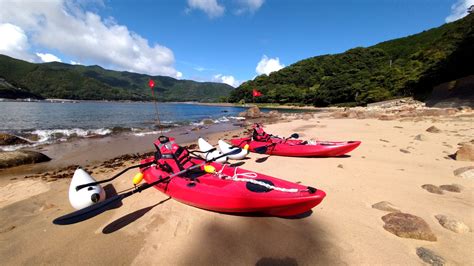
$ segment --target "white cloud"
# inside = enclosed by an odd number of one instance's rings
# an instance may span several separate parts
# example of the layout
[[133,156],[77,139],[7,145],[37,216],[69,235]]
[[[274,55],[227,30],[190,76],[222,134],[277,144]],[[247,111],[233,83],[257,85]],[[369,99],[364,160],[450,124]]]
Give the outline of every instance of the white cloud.
[[28,32],[32,42],[36,46],[57,50],[61,53],[78,59],[82,62],[87,61],[103,65],[105,67],[120,70],[124,70],[155,75],[163,75],[176,77],[180,74],[174,67],[174,53],[168,48],[158,44],[149,44],[147,40],[141,36],[128,30],[126,26],[118,24],[113,18],[102,19],[98,14],[83,10],[81,6],[65,0],[39,1],[20,0],[1,3],[0,16],[0,23],[11,23],[20,27],[23,33]]
[[218,0],[189,0],[187,1],[188,5],[188,10],[197,9],[198,9],[204,12],[211,18],[213,18],[218,17],[223,15],[225,11],[225,7],[221,5],[216,1]]
[[52,54],[48,53],[36,53],[36,55],[40,58],[42,62],[54,62],[54,61],[58,62],[62,62],[62,60],[58,57]]
[[269,58],[265,55],[264,54],[262,58],[258,63],[256,69],[257,74],[260,75],[264,74],[268,75],[272,72],[277,71],[285,67],[285,65],[280,63],[279,59],[278,57],[274,58]]
[[70,60],[70,64],[73,65],[83,65],[79,62],[75,62],[77,61]]
[[265,0],[238,0],[238,3],[240,7],[236,10],[236,14],[239,15],[248,12],[253,13],[255,12],[263,5],[264,1]]
[[444,20],[447,22],[452,22],[461,18],[465,17],[468,13],[467,11],[470,6],[474,5],[474,0],[458,0],[456,3],[451,6],[451,14]]
[[240,83],[240,82],[234,78],[234,77],[230,75],[228,76],[220,74],[218,74],[213,77],[213,81],[227,84],[231,86],[236,87],[241,84]]
[[7,55],[16,58],[33,62],[34,58],[29,52],[28,38],[25,32],[19,27],[15,25],[8,23],[0,24],[0,54]]

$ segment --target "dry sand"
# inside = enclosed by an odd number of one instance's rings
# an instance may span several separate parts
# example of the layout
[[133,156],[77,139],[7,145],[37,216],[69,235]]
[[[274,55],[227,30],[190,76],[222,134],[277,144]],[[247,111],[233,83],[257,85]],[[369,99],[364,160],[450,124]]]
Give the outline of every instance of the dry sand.
[[[123,205],[84,222],[68,226],[52,225],[51,220],[72,210],[67,199],[68,179],[47,183],[37,180],[10,181],[0,189],[0,258],[3,265],[32,264],[104,264],[171,265],[302,265],[367,264],[423,264],[416,254],[416,247],[425,247],[434,251],[450,264],[472,265],[474,261],[472,246],[474,239],[473,232],[458,234],[443,228],[433,216],[443,214],[463,221],[469,228],[474,228],[474,181],[453,176],[454,169],[474,164],[452,160],[446,156],[456,151],[457,143],[470,140],[474,137],[473,117],[449,117],[416,121],[409,119],[389,121],[346,119],[322,119],[298,120],[266,126],[268,131],[285,137],[297,131],[303,139],[338,140],[362,140],[362,145],[347,157],[333,158],[294,158],[271,156],[259,163],[256,159],[268,156],[252,154],[242,167],[321,189],[327,193],[327,197],[309,216],[297,219],[230,215],[211,212],[184,205],[151,188],[123,201]],[[371,205],[381,201],[389,201],[404,212],[419,216],[427,222],[439,240],[433,242],[398,237],[383,229],[382,216],[388,212],[372,209]],[[445,192],[441,195],[430,193],[420,187],[425,184],[443,185],[455,183],[463,186],[462,193]],[[113,185],[119,191],[131,186],[131,179],[135,172],[131,171]],[[96,168],[93,173],[99,180],[119,171],[97,173],[104,169]],[[424,130],[433,125],[442,130],[442,133],[429,133]],[[427,137],[424,141],[413,140],[418,133]],[[12,200],[12,195],[21,195],[20,199]],[[216,144],[218,135],[210,139]],[[32,184],[39,188],[31,191]]]

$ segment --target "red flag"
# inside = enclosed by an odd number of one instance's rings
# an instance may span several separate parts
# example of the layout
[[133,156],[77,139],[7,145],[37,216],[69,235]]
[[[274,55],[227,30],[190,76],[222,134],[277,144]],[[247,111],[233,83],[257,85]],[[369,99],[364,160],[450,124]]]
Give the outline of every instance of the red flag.
[[155,83],[151,78],[148,83],[149,87],[152,88],[155,86]]
[[155,84],[154,80],[150,79],[148,83],[149,86],[152,92],[153,97],[154,95],[154,88]]
[[262,96],[262,93],[259,91],[255,89],[253,89],[253,93],[252,91],[253,97],[257,97]]

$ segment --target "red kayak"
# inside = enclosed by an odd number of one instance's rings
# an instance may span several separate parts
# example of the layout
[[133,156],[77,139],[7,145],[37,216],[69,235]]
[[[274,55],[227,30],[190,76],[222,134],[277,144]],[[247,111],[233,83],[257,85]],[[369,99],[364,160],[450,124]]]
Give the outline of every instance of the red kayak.
[[235,139],[230,140],[233,146],[244,147],[247,143],[249,146],[249,150],[253,152],[264,153],[272,155],[290,156],[297,157],[321,157],[340,156],[350,152],[359,146],[362,142],[358,141],[313,141],[311,142],[299,140],[282,138],[268,134],[263,130],[263,126],[259,124],[255,124],[253,127],[253,132],[252,137]]
[[358,147],[362,143],[359,141],[333,142],[327,141],[320,141],[309,144],[307,142],[299,140],[287,140],[279,138],[272,138],[267,141],[256,141],[249,138],[231,139],[232,145],[242,147],[249,143],[249,151],[255,152],[257,148],[267,147],[265,154],[298,157],[323,157],[340,156],[348,153]]
[[[320,203],[326,195],[324,191],[243,169],[217,163],[210,163],[215,169],[215,173],[209,173],[199,169],[195,171],[174,177],[167,182],[154,185],[158,190],[183,203],[207,210],[229,213],[261,213],[274,216],[293,216],[307,212]],[[144,179],[149,184],[179,171],[204,162],[202,159],[191,157],[185,149],[179,147],[171,137],[168,142],[158,141],[154,144],[158,148],[161,158],[157,164],[141,169]],[[151,157],[141,162],[142,163],[153,161],[155,157]]]

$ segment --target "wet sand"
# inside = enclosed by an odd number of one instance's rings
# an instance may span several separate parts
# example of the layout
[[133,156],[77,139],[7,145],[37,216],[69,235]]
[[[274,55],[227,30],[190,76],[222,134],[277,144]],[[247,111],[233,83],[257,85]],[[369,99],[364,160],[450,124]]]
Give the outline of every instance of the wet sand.
[[[444,214],[462,221],[472,229],[474,225],[474,186],[471,180],[454,176],[453,171],[458,168],[472,165],[472,162],[456,161],[447,156],[455,152],[458,143],[472,140],[474,135],[473,116],[461,117],[444,117],[383,121],[372,119],[343,119],[317,118],[267,125],[266,131],[283,136],[298,132],[302,139],[337,140],[362,140],[362,145],[347,156],[335,158],[293,158],[251,154],[241,167],[322,189],[327,193],[326,199],[307,216],[291,219],[271,217],[230,215],[206,211],[182,204],[153,189],[148,190],[124,200],[122,205],[84,222],[68,226],[52,225],[51,220],[72,210],[67,199],[68,178],[46,183],[40,179],[12,180],[0,187],[0,256],[5,265],[30,264],[85,264],[186,265],[305,265],[362,264],[423,264],[416,252],[416,248],[425,247],[434,251],[450,264],[472,265],[474,256],[470,249],[474,240],[473,232],[455,233],[442,227],[434,216]],[[434,242],[399,237],[384,230],[381,217],[388,213],[370,207],[379,201],[389,201],[402,211],[418,216],[425,220],[438,239]],[[440,195],[431,193],[420,187],[425,184],[443,185],[456,183],[464,187],[460,193],[446,192]],[[131,171],[114,183],[114,189],[119,192],[130,187],[135,171]],[[106,169],[99,167],[92,170],[97,179],[103,179],[123,169]],[[16,201],[10,195],[26,193],[32,186],[36,188],[29,197]],[[433,125],[440,129],[441,133],[429,133],[424,130]],[[220,135],[212,135],[209,142],[216,143]],[[427,138],[422,141],[413,139],[420,133]]]
[[[63,142],[31,148],[29,150],[39,151],[53,159],[49,162],[40,164],[27,165],[5,169],[0,169],[0,184],[2,184],[2,180],[22,177],[26,175],[37,174],[73,165],[77,165],[85,167],[99,163],[124,154],[144,153],[154,151],[153,143],[158,135],[154,134],[140,136],[136,136],[130,133],[123,134],[103,137],[89,138],[82,138],[67,142]],[[225,123],[197,127],[185,126],[164,130],[165,135],[172,135],[180,143],[189,143],[195,140],[199,137],[203,137],[221,132],[232,132],[240,128],[237,124]],[[222,133],[226,135],[231,133]]]

